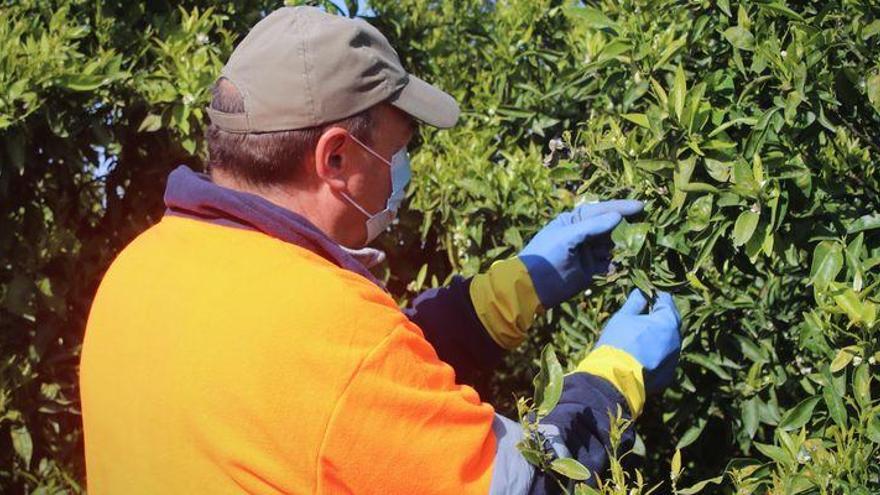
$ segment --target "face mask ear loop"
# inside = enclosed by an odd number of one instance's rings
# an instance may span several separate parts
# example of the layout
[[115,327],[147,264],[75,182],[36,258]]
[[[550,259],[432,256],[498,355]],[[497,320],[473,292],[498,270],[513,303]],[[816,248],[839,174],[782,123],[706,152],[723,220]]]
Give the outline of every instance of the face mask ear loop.
[[374,215],[368,212],[361,206],[356,202],[344,191],[340,191],[340,194],[353,206],[368,218],[372,218]]
[[[392,166],[388,161],[357,138],[352,133],[347,133],[348,136],[367,151],[374,156],[390,167]],[[339,193],[353,206],[369,219],[373,217],[374,215],[370,213],[350,197],[350,195],[343,191]]]
[[358,144],[366,150],[371,154],[380,160],[388,166],[391,167],[391,163],[371,148],[362,142],[360,140],[350,133],[349,132],[349,137]]

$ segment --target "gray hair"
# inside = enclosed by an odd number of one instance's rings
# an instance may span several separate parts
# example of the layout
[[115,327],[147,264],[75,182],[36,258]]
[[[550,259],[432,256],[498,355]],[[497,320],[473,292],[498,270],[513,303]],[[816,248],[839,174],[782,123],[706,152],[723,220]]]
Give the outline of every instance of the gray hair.
[[[208,170],[221,170],[244,182],[254,186],[270,186],[289,183],[297,179],[306,160],[313,151],[322,133],[331,126],[338,126],[346,129],[356,138],[370,145],[372,117],[370,108],[348,118],[314,127],[294,130],[257,133],[233,133],[225,131],[212,124],[208,126],[206,137],[208,149]],[[221,76],[212,88],[211,108],[228,113],[245,113],[244,101],[239,91],[231,81]]]

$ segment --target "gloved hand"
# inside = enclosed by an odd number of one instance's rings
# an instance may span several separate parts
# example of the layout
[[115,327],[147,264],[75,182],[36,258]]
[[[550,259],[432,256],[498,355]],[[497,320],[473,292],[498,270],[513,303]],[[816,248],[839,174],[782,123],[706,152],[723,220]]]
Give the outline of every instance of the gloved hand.
[[607,323],[596,344],[597,349],[607,345],[622,350],[637,360],[643,367],[646,392],[653,392],[661,390],[671,382],[678,362],[681,344],[681,338],[679,333],[681,318],[670,293],[658,292],[650,312],[645,313],[648,302],[642,292],[637,289],[631,292],[623,306],[612,317]]
[[609,235],[623,217],[639,213],[643,208],[643,203],[635,200],[614,200],[582,205],[569,212],[562,213],[540,230],[518,255],[528,271],[540,302],[545,309],[553,307],[587,288],[593,276],[607,271],[610,265],[613,243]]

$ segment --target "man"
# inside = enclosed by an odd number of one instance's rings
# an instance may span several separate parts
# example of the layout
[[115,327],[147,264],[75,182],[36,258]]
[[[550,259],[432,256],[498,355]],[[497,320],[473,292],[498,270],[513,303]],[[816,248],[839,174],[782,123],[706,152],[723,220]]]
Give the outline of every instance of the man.
[[[262,20],[236,48],[214,89],[208,133],[211,178],[182,167],[170,174],[166,193],[167,215],[122,251],[103,279],[90,314],[82,353],[81,382],[88,485],[90,493],[549,493],[559,489],[556,480],[525,462],[515,445],[523,437],[519,424],[498,414],[469,387],[456,383],[456,376],[494,368],[504,351],[521,344],[537,310],[553,307],[588,288],[592,276],[608,268],[611,246],[609,234],[622,217],[640,212],[641,202],[620,200],[582,206],[553,220],[516,256],[471,279],[456,278],[449,287],[427,291],[402,311],[366,268],[378,258],[366,245],[388,227],[403,197],[410,173],[406,148],[418,122],[443,128],[455,125],[459,110],[452,97],[405,72],[388,41],[369,24],[302,7],[280,9]],[[566,380],[560,404],[541,422],[549,454],[575,458],[597,473],[606,466],[610,410],[637,417],[647,393],[667,385],[679,353],[679,317],[669,294],[660,294],[649,312],[642,293],[634,292],[607,324],[595,348]]]

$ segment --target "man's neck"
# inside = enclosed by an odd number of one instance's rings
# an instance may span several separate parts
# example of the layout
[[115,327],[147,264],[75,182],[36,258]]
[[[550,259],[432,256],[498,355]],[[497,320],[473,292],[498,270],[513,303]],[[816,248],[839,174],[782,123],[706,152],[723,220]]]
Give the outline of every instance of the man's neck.
[[272,186],[256,186],[241,180],[234,176],[221,170],[212,169],[210,173],[211,179],[214,183],[222,187],[259,196],[280,207],[296,213],[310,221],[320,228],[320,219],[315,217],[315,212],[309,211],[308,202],[302,200],[308,196],[308,191],[299,191],[293,186],[288,187]]
[[293,212],[305,218],[341,246],[353,245],[357,240],[349,239],[351,233],[355,227],[351,224],[351,220],[346,224],[342,219],[342,213],[333,201],[329,201],[326,195],[322,196],[318,188],[311,188],[304,185],[289,184],[282,186],[256,186],[241,180],[230,174],[221,170],[214,169],[210,171],[212,181],[219,186],[242,192],[257,195],[278,206]]

